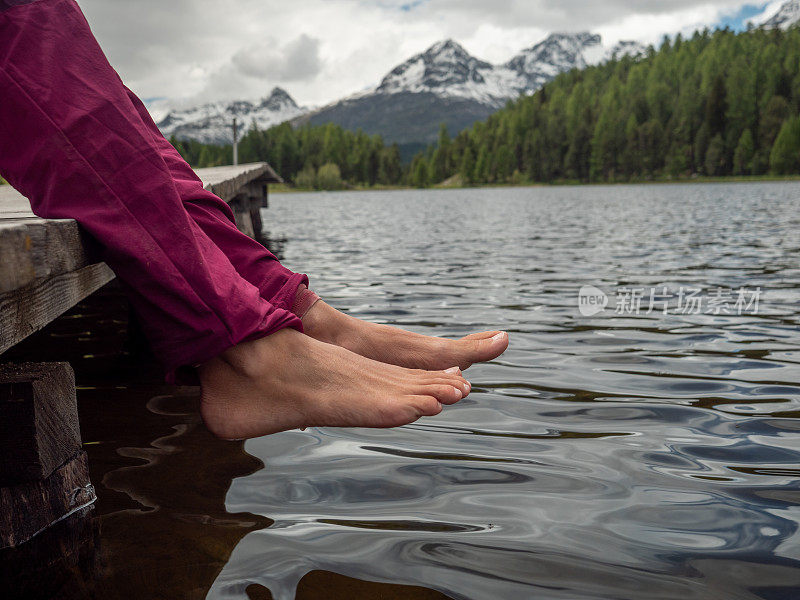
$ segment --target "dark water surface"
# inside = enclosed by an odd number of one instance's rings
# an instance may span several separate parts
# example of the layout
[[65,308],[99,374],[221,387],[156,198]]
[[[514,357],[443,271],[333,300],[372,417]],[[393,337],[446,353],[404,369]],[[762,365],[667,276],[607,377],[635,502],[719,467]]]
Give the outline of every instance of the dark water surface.
[[[505,329],[511,333],[511,348],[502,358],[467,371],[475,389],[469,398],[437,417],[391,431],[316,429],[249,441],[244,448],[265,463],[265,468],[234,482],[225,500],[228,511],[261,514],[276,523],[243,537],[207,597],[239,599],[246,584],[260,583],[281,600],[293,598],[296,583],[310,570],[326,570],[362,579],[429,587],[456,599],[555,598],[800,598],[800,306],[800,184],[761,184],[556,188],[273,196],[267,223],[287,266],[310,273],[314,287],[328,302],[357,316],[440,336],[460,336],[476,330]],[[613,306],[594,318],[582,317],[577,307],[578,289],[588,283],[610,292],[621,287],[763,288],[758,314],[614,314]]]
[[[86,597],[249,599],[273,598],[544,599],[796,599],[800,591],[800,183],[600,187],[276,195],[264,215],[273,248],[289,267],[309,273],[314,288],[330,303],[356,316],[450,338],[485,329],[509,330],[512,346],[501,359],[468,370],[474,393],[437,417],[394,430],[312,429],[252,440],[242,446],[213,440],[198,421],[196,391],[169,389],[117,351],[114,370],[105,369],[100,351],[85,352],[78,364],[82,426],[98,496],[99,556],[94,572],[78,578]],[[676,297],[666,310],[647,311],[650,287],[677,295],[682,288],[762,290],[757,313],[677,314]],[[587,318],[578,311],[578,291],[591,284],[613,296],[604,313]],[[640,314],[616,314],[614,302],[626,288],[645,290]],[[77,329],[47,335],[89,339]]]

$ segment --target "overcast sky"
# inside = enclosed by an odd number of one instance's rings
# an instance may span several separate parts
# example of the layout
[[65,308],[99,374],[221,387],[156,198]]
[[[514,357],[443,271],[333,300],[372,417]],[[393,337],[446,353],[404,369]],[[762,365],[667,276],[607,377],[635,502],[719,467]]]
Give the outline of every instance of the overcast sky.
[[503,62],[522,49],[535,44],[551,32],[588,30],[602,34],[606,45],[625,38],[655,43],[665,34],[728,23],[739,28],[746,19],[775,11],[782,1],[752,3],[732,0],[297,0],[78,0],[105,52],[126,83],[143,98],[185,99],[190,102],[226,99],[254,99],[265,95],[276,85],[283,87],[302,105],[321,105],[374,85],[394,66],[443,38],[454,38],[475,56],[493,62]]

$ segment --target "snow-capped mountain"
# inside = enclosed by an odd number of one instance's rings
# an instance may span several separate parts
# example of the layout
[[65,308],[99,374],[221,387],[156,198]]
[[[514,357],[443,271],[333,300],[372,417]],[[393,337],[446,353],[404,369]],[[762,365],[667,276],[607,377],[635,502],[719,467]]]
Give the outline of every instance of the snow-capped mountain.
[[543,41],[525,50],[504,64],[494,65],[470,55],[461,45],[451,39],[437,43],[424,52],[415,56],[393,69],[372,93],[378,94],[419,93],[429,92],[441,97],[470,99],[498,108],[504,105],[508,100],[536,90],[562,72],[575,68],[580,68],[599,62],[605,55],[599,35],[584,33],[572,34],[553,34]]
[[503,63],[496,65],[473,56],[454,40],[445,40],[410,58],[390,71],[377,86],[314,111],[301,107],[282,89],[276,87],[268,97],[256,102],[243,101],[207,104],[189,109],[172,109],[158,124],[164,135],[210,143],[230,143],[232,138],[231,121],[236,116],[244,131],[254,122],[262,129],[284,122],[321,124],[332,122],[349,129],[361,129],[370,134],[381,134],[386,141],[417,147],[434,141],[441,123],[446,123],[451,133],[456,133],[487,117],[513,99],[534,92],[562,72],[625,56],[641,56],[647,49],[637,42],[620,42],[612,48],[604,49],[600,35],[584,33],[555,33]]
[[411,92],[433,91],[444,88],[459,88],[465,86],[480,86],[486,84],[486,78],[494,68],[491,64],[473,57],[460,45],[451,38],[433,46],[423,53],[416,55],[392,70],[381,82],[375,91],[379,93],[391,94],[404,91]]
[[800,22],[800,0],[789,0],[781,6],[777,12],[768,19],[762,23],[761,27],[768,28],[776,28],[787,29]]
[[581,68],[598,63],[604,58],[605,52],[601,44],[601,35],[585,32],[574,34],[558,33],[552,34],[543,41],[517,55],[500,68],[509,69],[517,75],[521,91],[535,91],[560,73],[575,68]]
[[308,109],[300,107],[285,90],[276,86],[268,96],[256,102],[242,101],[211,103],[183,110],[171,110],[157,125],[166,137],[174,136],[179,139],[192,139],[205,143],[224,144],[232,142],[232,119],[236,118],[243,132],[250,128],[254,121],[260,129],[265,129],[277,124],[293,119],[307,112]]
[[525,94],[531,94],[560,73],[628,55],[636,56],[645,54],[647,48],[636,42],[621,42],[612,48],[604,49],[600,35],[583,33],[555,33],[502,64],[495,65],[473,56],[454,40],[449,39],[436,44],[399,65],[387,74],[376,88],[346,98],[301,118],[299,122],[309,121],[313,124],[333,122],[350,129],[363,129],[366,133],[382,135],[386,141],[398,143],[402,146],[419,147],[435,140],[440,125],[443,121],[454,134],[487,117],[509,101]]

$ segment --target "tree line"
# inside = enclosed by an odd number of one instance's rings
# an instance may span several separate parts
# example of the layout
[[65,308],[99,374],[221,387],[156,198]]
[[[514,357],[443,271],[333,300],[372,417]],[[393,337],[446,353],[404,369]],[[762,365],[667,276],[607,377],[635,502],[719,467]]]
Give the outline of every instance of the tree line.
[[422,187],[458,175],[464,183],[583,181],[611,182],[644,179],[739,175],[800,174],[800,28],[787,31],[751,29],[737,34],[729,30],[696,32],[690,39],[665,39],[658,50],[651,48],[644,59],[626,58],[563,74],[531,96],[524,97],[450,140],[443,130],[438,144],[415,158],[411,166],[411,183]]
[[[334,124],[293,128],[288,122],[265,130],[259,130],[254,124],[238,144],[239,159],[242,163],[266,161],[287,181],[305,189],[338,189],[348,184],[370,186],[381,185],[402,185],[406,183],[407,168],[403,164],[398,146],[385,144],[380,136],[348,131]],[[193,167],[206,167],[231,164],[232,145],[221,146],[204,144],[194,141],[182,141],[172,138],[171,143]]]
[[[387,146],[380,137],[348,131],[334,124],[293,128],[287,123],[264,131],[252,128],[238,146],[242,162],[268,160],[285,179],[303,186],[331,189],[343,185],[408,185],[424,187],[445,182],[468,185],[475,184],[572,181],[603,182],[733,175],[800,174],[800,28],[787,31],[752,29],[740,33],[724,30],[696,32],[691,38],[665,38],[658,49],[651,47],[644,58],[625,58],[562,74],[534,94],[509,103],[504,109],[451,138],[443,126],[438,142],[415,156],[409,166],[402,163],[397,145]],[[230,147],[172,141],[193,166],[211,166],[230,162]]]

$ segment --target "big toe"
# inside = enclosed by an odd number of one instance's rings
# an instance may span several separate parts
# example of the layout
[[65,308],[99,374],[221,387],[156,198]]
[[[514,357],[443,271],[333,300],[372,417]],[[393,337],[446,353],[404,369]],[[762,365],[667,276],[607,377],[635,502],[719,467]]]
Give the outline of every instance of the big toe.
[[502,354],[507,348],[509,344],[509,335],[505,332],[484,332],[486,333],[473,334],[461,339],[469,345],[472,362],[481,362],[491,360]]

